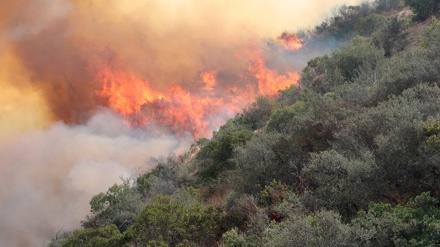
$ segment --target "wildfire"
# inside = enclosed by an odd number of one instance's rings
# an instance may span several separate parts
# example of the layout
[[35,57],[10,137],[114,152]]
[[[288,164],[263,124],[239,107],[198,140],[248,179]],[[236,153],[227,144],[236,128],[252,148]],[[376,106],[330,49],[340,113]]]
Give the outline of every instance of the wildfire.
[[261,56],[260,52],[256,52],[254,60],[250,70],[258,80],[258,85],[259,93],[265,95],[276,95],[280,90],[288,88],[291,85],[298,85],[298,80],[299,82],[300,77],[299,73],[295,72],[287,72],[287,75],[280,75],[276,70],[272,70],[267,68],[263,59]]
[[216,71],[209,71],[201,74],[201,76],[200,76],[202,80],[205,84],[204,89],[209,91],[213,90],[217,83],[216,80]]
[[116,111],[125,116],[136,114],[140,112],[141,105],[153,102],[155,100],[163,98],[161,94],[152,89],[147,81],[141,80],[128,73],[108,68],[104,68],[99,71],[97,76],[98,80],[102,81],[103,85],[102,89],[96,92],[97,95],[103,97],[108,97],[108,104]]
[[261,51],[255,51],[248,54],[249,68],[246,74],[240,76],[242,81],[234,83],[224,83],[226,79],[218,78],[218,71],[210,70],[200,73],[199,80],[203,85],[195,89],[186,89],[179,85],[172,84],[162,92],[152,87],[148,80],[139,79],[133,74],[118,68],[106,66],[98,71],[96,77],[103,87],[95,93],[99,96],[106,98],[109,106],[122,115],[133,126],[148,127],[153,124],[168,128],[177,133],[190,132],[195,139],[205,136],[209,136],[211,131],[233,116],[251,102],[259,95],[276,95],[280,89],[284,89],[292,85],[298,85],[299,74],[290,72],[285,75],[281,75],[275,70],[267,69]]
[[280,42],[281,46],[286,49],[292,51],[300,49],[303,46],[302,41],[303,40],[298,39],[295,34],[292,33],[292,34],[285,32],[283,32],[280,37],[277,38],[281,41]]

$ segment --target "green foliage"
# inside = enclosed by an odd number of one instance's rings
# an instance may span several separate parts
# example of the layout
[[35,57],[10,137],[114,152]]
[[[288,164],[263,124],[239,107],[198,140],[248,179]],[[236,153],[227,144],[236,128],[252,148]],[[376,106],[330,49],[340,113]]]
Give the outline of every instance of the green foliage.
[[387,11],[398,8],[402,3],[402,0],[375,0],[376,9],[379,11]]
[[370,35],[383,26],[383,23],[386,22],[386,17],[382,15],[380,15],[376,13],[373,13],[369,15],[361,18],[355,23],[354,28],[360,35],[364,36],[368,36]]
[[245,237],[238,232],[237,228],[234,228],[226,232],[222,235],[222,240],[223,238],[224,243],[219,246],[223,247],[243,247],[247,246],[246,240]]
[[423,143],[419,133],[424,124],[428,119],[437,115],[440,110],[440,89],[436,86],[420,85],[414,88],[404,91],[402,95],[391,99],[355,117],[346,120],[345,127],[336,135],[337,141],[334,146],[338,150],[345,153],[344,157],[361,157],[365,149],[373,154],[378,171],[374,180],[364,181],[369,187],[374,188],[377,199],[382,198],[394,203],[404,202],[406,198],[413,196],[427,190],[437,190],[438,174],[430,171],[435,167],[435,154],[425,153]]
[[320,211],[313,215],[306,216],[304,215],[297,215],[279,224],[274,222],[273,222],[263,231],[262,244],[258,246],[305,246],[310,247],[333,246],[357,246],[355,239],[357,234],[347,225],[341,222],[340,216],[332,212],[326,211]]
[[289,123],[295,116],[300,115],[306,112],[307,108],[307,106],[304,101],[299,101],[291,105],[277,109],[273,114],[270,119],[267,126],[267,130],[270,131],[284,132],[285,133],[289,131]]
[[382,58],[384,54],[381,49],[376,49],[370,44],[368,40],[360,37],[353,39],[353,44],[351,45],[342,47],[342,48],[334,53],[331,60],[328,61],[332,62],[329,64],[330,68],[335,68],[335,70],[340,72],[343,77],[345,81],[351,81],[355,78],[356,72],[363,64],[367,64],[373,67],[377,66],[377,62]]
[[265,187],[259,194],[259,201],[261,205],[268,206],[276,205],[282,203],[285,198],[287,198],[290,192],[287,185],[285,185],[278,181],[274,180],[268,185],[266,186]]
[[298,160],[302,152],[299,147],[291,144],[283,135],[274,133],[272,134],[264,134],[256,136],[243,147],[237,148],[234,156],[234,160],[237,169],[229,173],[229,180],[236,185],[236,189],[243,192],[256,192],[260,190],[256,186],[257,184],[263,187],[271,183],[275,179],[288,184],[293,183],[299,178],[292,175],[300,169]]
[[151,241],[162,241],[172,246],[174,246],[186,240],[192,243],[207,245],[216,241],[217,234],[221,233],[219,228],[222,217],[222,213],[213,208],[205,207],[200,204],[194,205],[183,205],[170,196],[158,196],[152,203],[146,206],[140,214],[135,224],[127,231],[127,235],[134,244],[141,245],[153,244]]
[[421,41],[421,46],[427,49],[427,54],[426,54],[430,61],[433,61],[438,63],[437,61],[437,57],[440,53],[440,46],[438,42],[438,41],[440,37],[440,22],[434,15],[432,18],[432,24],[426,27],[423,33],[423,37]]
[[436,121],[436,122],[428,124],[424,126],[423,125],[422,134],[424,138],[425,138],[429,148],[432,149],[439,149],[440,147],[440,122],[438,121]]
[[304,203],[310,208],[318,210],[322,208],[333,210],[337,210],[345,217],[350,217],[356,213],[359,209],[365,207],[374,197],[376,191],[372,182],[378,174],[378,169],[375,163],[373,155],[366,151],[361,159],[348,159],[342,155],[333,150],[319,153],[313,154],[308,165],[304,169],[304,175],[309,181],[311,190],[304,196]]
[[369,69],[374,71],[380,65],[384,58],[384,51],[380,48],[375,47],[368,39],[362,37],[358,37],[353,40],[351,45],[344,46],[334,52],[331,57],[327,57],[317,58],[309,62],[307,67],[303,70],[302,75],[301,83],[307,87],[318,93],[325,93],[330,91],[334,88],[346,82],[354,82],[361,70]]
[[138,177],[136,181],[136,187],[139,192],[145,197],[150,196],[154,197],[154,195],[161,194],[172,194],[176,191],[179,186],[179,164],[176,162],[174,157],[169,157],[166,163],[160,163],[152,170]]
[[[375,149],[375,138],[380,135],[385,136],[395,131],[399,131],[399,125],[403,128],[407,125],[413,126],[413,133],[417,132],[419,127],[415,120],[421,121],[425,120],[430,116],[435,115],[440,108],[437,105],[440,94],[440,89],[436,86],[431,86],[424,84],[408,90],[404,92],[402,96],[394,97],[388,101],[382,103],[375,107],[370,108],[366,111],[351,118],[346,119],[344,124],[345,128],[338,133],[339,144],[343,145],[340,149],[347,150],[357,150],[361,147],[366,147],[370,149]],[[402,135],[404,138],[406,135]]]
[[[434,16],[419,38],[419,26],[408,28],[411,23],[396,14],[401,6],[401,0],[377,0],[372,4],[340,7],[337,14],[306,35],[309,43],[331,42],[347,44],[329,54],[310,60],[302,72],[301,85],[281,91],[279,98],[262,96],[215,132],[211,139],[201,139],[183,156],[169,158],[135,180],[128,180],[94,196],[90,202],[92,215],[82,224],[85,229],[58,234],[49,246],[217,246],[334,246],[440,246],[440,107],[440,22]],[[432,5],[438,1],[406,1],[420,19],[436,13]],[[413,41],[420,38],[420,46],[406,44],[407,35]]]
[[406,5],[412,8],[414,12],[414,19],[420,21],[422,21],[437,13],[440,7],[440,1],[438,0],[404,0],[405,5]]
[[90,202],[92,217],[88,217],[86,221],[82,222],[84,227],[93,227],[104,226],[110,224],[115,224],[121,232],[126,231],[134,222],[138,214],[144,205],[140,195],[136,189],[132,187],[129,180],[125,180],[123,184],[117,186],[116,184],[109,188],[107,192],[98,194],[93,197]]
[[246,127],[251,130],[256,130],[262,128],[266,123],[269,119],[273,111],[276,107],[276,101],[266,96],[260,96],[256,98],[256,102],[245,108],[237,121],[242,125]]
[[333,140],[333,134],[339,129],[339,121],[344,118],[350,113],[345,109],[344,102],[337,96],[333,94],[327,94],[323,96],[308,92],[307,97],[304,101],[299,101],[292,105],[277,110],[271,118],[267,127],[267,131],[276,131],[285,135],[285,139],[293,146],[299,147],[302,151],[307,152],[320,151],[328,149],[330,141]]
[[284,90],[280,91],[280,95],[277,101],[280,102],[280,106],[286,106],[291,105],[300,100],[302,95],[303,95],[303,90],[299,87],[295,85],[292,85],[291,87]]
[[[319,93],[323,93],[328,92],[329,88],[326,76],[329,69],[326,62],[330,59],[327,55],[322,57],[317,57],[308,61],[308,65],[302,70],[301,79],[300,81],[302,85],[315,91]],[[341,78],[338,79],[343,80],[342,75],[341,77],[340,73],[336,75]]]
[[438,246],[440,243],[440,210],[438,207],[438,199],[431,197],[429,193],[423,193],[410,201],[404,206],[399,205],[392,208],[390,204],[376,203],[371,203],[368,213],[361,211],[353,223],[361,228],[373,230],[373,234],[369,240],[370,246],[409,246],[413,247],[420,246]]
[[238,130],[236,131],[222,131],[215,133],[213,139],[204,145],[200,150],[196,158],[199,164],[199,176],[202,181],[208,181],[212,179],[216,179],[223,171],[229,170],[234,168],[235,164],[230,160],[233,156],[235,148],[242,146],[253,137],[253,133],[247,130]]
[[385,56],[389,57],[397,53],[402,51],[406,46],[408,42],[407,39],[407,33],[405,32],[407,27],[407,23],[403,20],[397,18],[397,17],[393,17],[388,20],[384,21],[385,25],[384,24],[376,31],[372,34],[373,42],[377,47],[382,48],[385,52]]
[[343,39],[353,34],[355,24],[359,19],[368,15],[372,13],[375,9],[367,2],[357,6],[348,6],[344,5],[339,8],[335,16],[328,19],[319,25],[315,27],[315,34],[322,38],[334,37],[338,39]]
[[61,232],[61,231],[56,234],[55,238],[52,239],[48,246],[49,247],[61,247],[65,244],[67,240],[73,236],[74,232]]
[[241,226],[245,225],[252,216],[258,211],[257,200],[254,196],[238,191],[234,191],[229,193],[225,197],[225,210],[228,215],[230,222],[235,226]]
[[169,247],[169,245],[160,238],[158,239],[160,240],[152,240],[147,242],[145,246],[148,247]]
[[383,100],[387,99],[391,94],[398,95],[400,94],[405,90],[422,83],[438,83],[440,76],[440,70],[438,69],[440,65],[440,61],[438,58],[440,54],[440,46],[438,41],[440,37],[440,26],[434,19],[433,24],[427,27],[424,32],[421,42],[423,49],[417,48],[407,52],[396,59],[391,60],[387,65],[386,74],[379,81],[377,91],[380,99]]
[[129,246],[126,244],[124,244],[124,240],[123,236],[115,225],[108,225],[108,226],[97,228],[91,228],[82,230],[78,230],[74,232],[72,236],[61,246],[65,247],[116,247]]

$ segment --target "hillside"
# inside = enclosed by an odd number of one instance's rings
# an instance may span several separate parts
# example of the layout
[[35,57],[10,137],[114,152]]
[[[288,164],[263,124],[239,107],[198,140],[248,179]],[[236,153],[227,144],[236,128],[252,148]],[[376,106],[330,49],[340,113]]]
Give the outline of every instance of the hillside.
[[281,91],[278,97],[261,96],[213,134],[211,139],[200,138],[184,155],[164,158],[154,169],[136,178],[128,179],[91,198],[91,214],[84,219],[81,229],[71,232],[58,232],[48,246],[228,246],[440,246],[440,21],[436,19],[440,5],[437,1],[424,1],[423,9],[417,3],[421,1],[378,0],[373,4],[341,7],[337,15],[327,20],[312,30],[300,32],[297,36],[306,41],[305,49],[311,49],[331,40],[343,45],[328,55],[313,58],[301,72],[300,84]]

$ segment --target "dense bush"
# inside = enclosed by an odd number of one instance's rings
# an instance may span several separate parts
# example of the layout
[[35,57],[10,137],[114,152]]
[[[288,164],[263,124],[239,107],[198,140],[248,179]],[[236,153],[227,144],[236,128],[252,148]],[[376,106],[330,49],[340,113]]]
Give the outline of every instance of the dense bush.
[[308,62],[308,66],[302,71],[301,83],[316,92],[321,93],[325,93],[346,82],[354,82],[363,70],[375,71],[382,63],[385,52],[380,48],[375,47],[367,38],[358,37],[353,40],[351,45],[344,46],[334,52],[331,57],[326,56],[314,59]]
[[199,177],[201,181],[209,181],[215,179],[224,171],[232,169],[235,167],[235,163],[230,159],[232,158],[236,148],[244,145],[252,137],[253,133],[247,130],[240,130],[236,131],[222,131],[215,133],[213,138],[201,148],[195,159],[199,165]]
[[[412,45],[406,43],[416,28],[411,23],[395,14],[402,5],[400,0],[378,0],[371,4],[341,7],[337,14],[308,33],[314,39],[333,37],[343,40],[359,35],[330,54],[311,59],[302,71],[300,87],[291,87],[281,92],[279,97],[262,96],[215,132],[211,139],[201,139],[193,145],[187,154],[162,160],[155,168],[134,179],[128,179],[91,198],[91,215],[87,217],[81,230],[59,233],[49,246],[222,246],[226,247],[253,246],[440,246],[440,89],[440,22],[434,17],[430,25],[420,24],[424,29]],[[412,7],[418,18],[422,19],[437,12],[436,1],[408,1],[404,2]]]
[[376,9],[379,11],[388,11],[397,8],[402,4],[402,0],[375,0]]
[[93,197],[90,202],[91,210],[92,215],[82,222],[82,225],[87,228],[91,228],[105,226],[113,223],[122,232],[126,231],[135,221],[139,213],[145,204],[139,192],[130,184],[131,180],[125,180],[122,185],[116,185],[116,184],[109,188],[107,192],[98,194]]
[[172,246],[185,243],[191,243],[200,246],[211,246],[217,240],[217,234],[221,234],[220,230],[221,226],[222,213],[213,208],[205,207],[201,204],[193,203],[188,204],[184,201],[180,201],[168,196],[158,196],[153,202],[145,207],[140,214],[136,222],[127,232],[127,237],[137,246],[148,246],[153,241],[160,241]]
[[415,14],[414,16],[415,20],[419,20],[422,21],[437,13],[440,7],[440,1],[438,0],[404,0],[405,5],[409,6],[410,7],[414,10]]
[[390,204],[378,203],[372,203],[369,208],[368,212],[360,211],[358,216],[353,222],[353,224],[367,230],[370,230],[372,234],[368,240],[368,246],[386,247],[387,246],[410,246],[414,247],[419,246],[439,246],[440,242],[440,209],[438,206],[438,199],[430,196],[429,193],[423,193],[410,200],[405,206],[399,205],[393,208]]

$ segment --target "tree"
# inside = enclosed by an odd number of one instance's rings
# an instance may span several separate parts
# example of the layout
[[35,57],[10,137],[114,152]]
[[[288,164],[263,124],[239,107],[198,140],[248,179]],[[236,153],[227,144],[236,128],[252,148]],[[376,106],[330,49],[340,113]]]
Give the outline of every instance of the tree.
[[247,130],[230,131],[224,130],[220,130],[219,132],[215,133],[213,138],[202,147],[196,157],[196,161],[199,165],[199,177],[201,181],[209,181],[217,178],[224,171],[232,169],[236,166],[231,160],[233,156],[235,148],[242,146],[252,138],[253,133]]
[[296,117],[294,116],[300,115],[306,113],[307,109],[307,106],[304,101],[299,101],[291,105],[286,106],[282,108],[276,109],[268,122],[267,126],[267,130],[270,131],[276,131],[282,133],[289,133],[290,127],[290,122]]
[[401,96],[393,97],[389,100],[369,109],[363,113],[345,120],[344,128],[336,134],[333,147],[347,157],[362,157],[362,153],[367,151],[372,153],[378,170],[377,175],[370,186],[376,188],[376,200],[386,200],[392,203],[404,203],[407,199],[427,190],[438,191],[437,174],[433,172],[435,162],[430,162],[436,160],[436,155],[425,151],[423,138],[419,134],[428,120],[438,115],[440,108],[440,88],[423,84],[403,92]]
[[143,174],[136,179],[136,188],[142,195],[144,197],[150,196],[153,197],[158,194],[172,194],[176,191],[179,186],[179,165],[174,157],[169,157],[167,161],[158,164],[155,168],[150,171]]
[[348,6],[344,5],[339,8],[337,13],[333,17],[329,18],[325,21],[319,25],[315,27],[314,31],[317,36],[321,39],[332,37],[334,38],[343,40],[344,39],[350,38],[354,35],[353,28],[355,24],[359,19],[368,15],[374,10],[370,3],[366,2],[356,6]]
[[[423,36],[421,42],[421,46],[426,49],[426,51],[425,55],[428,60],[436,66],[440,63],[439,62],[437,58],[440,53],[440,45],[438,41],[440,37],[440,22],[434,15],[432,18],[432,24],[426,27],[423,33]],[[438,76],[438,74],[435,75]]]
[[243,110],[243,112],[237,120],[241,125],[245,126],[251,130],[256,130],[262,128],[266,123],[269,119],[273,111],[276,107],[276,101],[272,99],[267,96],[260,96],[256,98],[256,102],[253,103]]
[[438,121],[434,121],[436,122],[429,123],[423,126],[422,132],[422,136],[426,139],[426,143],[429,149],[432,150],[436,150],[440,148],[440,122]]
[[331,57],[326,56],[316,58],[310,61],[309,62],[307,67],[303,69],[302,74],[301,84],[317,93],[324,94],[333,91],[334,88],[346,82],[354,82],[358,75],[361,69],[369,68],[370,70],[374,70],[381,65],[381,62],[384,58],[384,50],[376,47],[371,43],[369,39],[361,37],[357,37],[352,40],[352,44],[344,46],[333,52]]
[[387,19],[385,16],[377,14],[378,13],[373,13],[369,15],[361,18],[356,22],[354,27],[355,29],[360,35],[364,36],[368,36],[375,32],[375,31],[381,27],[386,20]]
[[259,191],[257,184],[263,187],[271,183],[275,179],[288,184],[294,183],[299,179],[296,175],[300,170],[301,150],[282,135],[277,133],[266,133],[257,136],[251,140],[243,147],[237,148],[233,160],[236,165],[236,169],[228,173],[229,180],[236,185],[236,190],[250,193]]
[[135,222],[137,215],[145,204],[139,192],[131,184],[130,180],[126,180],[120,185],[114,185],[107,190],[107,192],[102,192],[94,196],[90,201],[92,216],[87,218],[82,224],[84,227],[89,228],[104,226],[111,224],[116,225],[121,232],[125,231]]
[[330,67],[333,67],[341,73],[345,80],[352,81],[355,77],[357,71],[362,65],[367,63],[371,66],[376,66],[378,61],[385,55],[382,49],[378,49],[371,45],[368,40],[358,37],[353,39],[353,44],[351,45],[342,47],[337,51],[333,53],[332,59],[330,59]]
[[321,247],[323,246],[357,246],[355,241],[356,235],[350,228],[350,226],[341,222],[340,216],[336,213],[328,211],[320,211],[309,216],[301,215],[293,216],[289,219],[279,224],[273,222],[265,230],[263,234],[262,246],[286,246],[284,247],[293,246]]
[[389,57],[403,50],[406,46],[408,42],[407,39],[407,34],[405,31],[407,27],[405,21],[401,20],[396,17],[393,17],[386,21],[384,25],[382,22],[382,27],[372,34],[373,42],[378,48],[382,48],[385,52],[385,56]]
[[129,246],[125,241],[123,235],[121,234],[116,226],[112,224],[104,227],[84,229],[85,230],[79,230],[75,231],[71,237],[61,246],[65,247],[120,247]]
[[247,243],[245,237],[238,232],[237,228],[233,228],[222,235],[222,238],[224,242],[219,246],[224,247],[243,247],[247,246]]
[[352,217],[360,209],[366,207],[376,194],[375,182],[375,178],[378,174],[378,169],[375,163],[374,156],[366,151],[361,159],[348,159],[335,151],[331,150],[313,154],[309,162],[305,167],[303,171],[305,177],[310,185],[309,189],[304,198],[304,204],[309,208],[316,210],[324,209],[331,210],[338,210],[341,215],[346,218]]
[[215,242],[217,238],[217,234],[221,235],[220,224],[222,216],[221,212],[213,208],[205,207],[200,204],[189,204],[186,206],[173,198],[169,196],[157,196],[153,202],[145,207],[137,219],[136,222],[126,233],[131,242],[141,246],[152,244],[152,241],[162,241],[172,246],[176,246],[185,242],[192,243],[202,246],[212,246]]
[[436,14],[440,7],[440,0],[404,0],[405,5],[406,5],[412,8],[414,12],[414,19],[420,21],[422,21],[430,17],[430,16]]
[[315,152],[325,150],[330,147],[330,143],[334,138],[333,134],[339,129],[340,121],[351,113],[345,106],[341,98],[334,94],[329,93],[323,96],[310,92],[305,94],[306,98],[303,101],[299,101],[292,105],[276,110],[268,123],[267,128],[268,132],[275,131],[285,134],[285,138],[293,146],[299,147],[305,152]]
[[388,11],[396,8],[400,6],[402,2],[402,0],[375,0],[376,9],[379,11]]
[[272,221],[264,214],[257,214],[254,216],[245,232],[241,233],[236,231],[232,231],[224,238],[225,242],[225,246],[295,246],[318,247],[327,246],[362,246],[360,240],[365,238],[366,231],[359,231],[358,228],[342,222],[340,215],[334,212],[322,210],[314,213],[299,211],[291,212],[287,218],[280,222]]
[[353,221],[353,225],[357,226],[364,229],[369,230],[373,233],[368,240],[370,246],[384,247],[389,246],[406,246],[410,247],[425,246],[439,246],[440,242],[440,210],[438,206],[438,199],[433,197],[428,193],[422,193],[409,201],[406,205],[399,205],[393,208],[390,204],[378,203],[372,203],[369,207],[368,212],[360,211],[358,217]]

